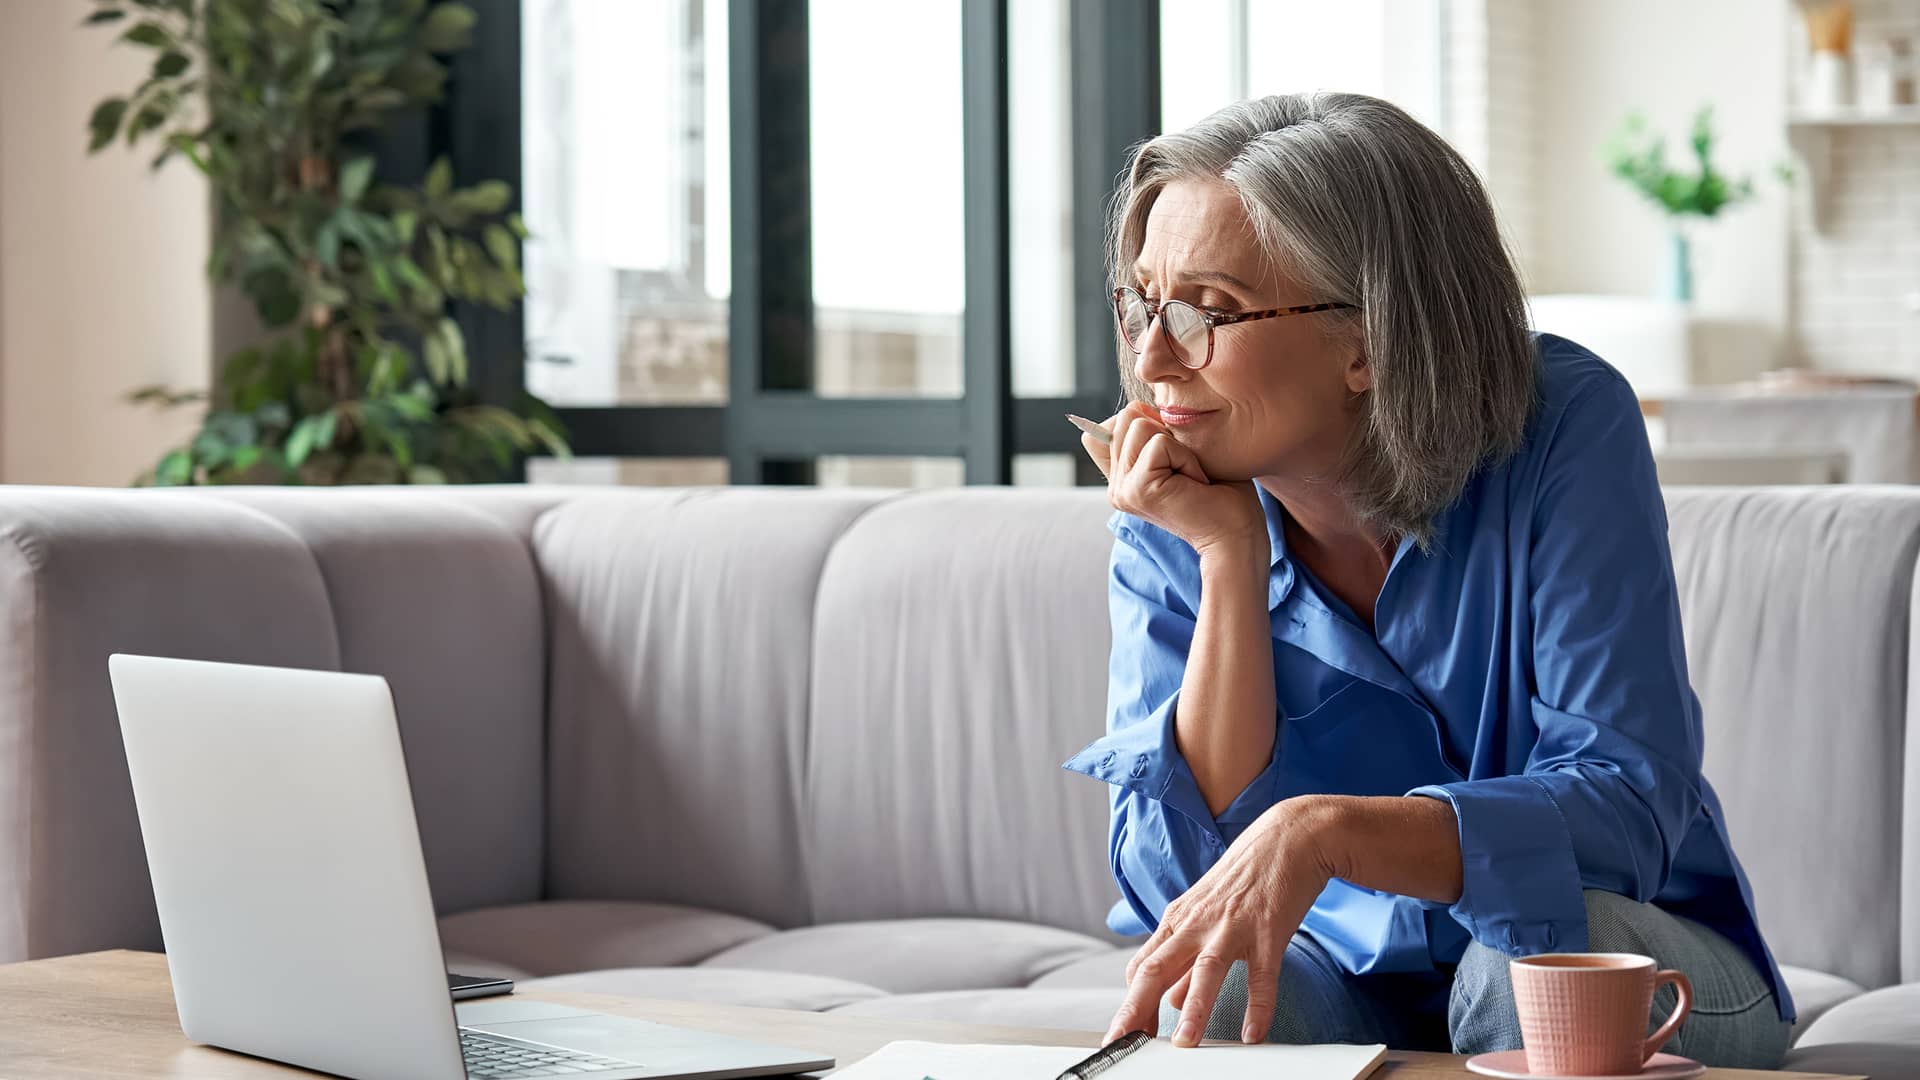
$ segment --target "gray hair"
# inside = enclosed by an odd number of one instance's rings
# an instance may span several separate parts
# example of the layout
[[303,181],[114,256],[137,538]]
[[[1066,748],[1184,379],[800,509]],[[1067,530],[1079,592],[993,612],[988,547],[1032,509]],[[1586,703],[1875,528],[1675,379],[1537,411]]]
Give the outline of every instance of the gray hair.
[[[1220,179],[1236,192],[1269,264],[1310,290],[1309,302],[1343,301],[1360,307],[1311,316],[1332,339],[1357,342],[1370,363],[1372,386],[1338,475],[1330,478],[1359,518],[1394,535],[1429,544],[1436,517],[1456,500],[1476,471],[1517,451],[1536,403],[1538,379],[1522,283],[1499,232],[1489,198],[1470,164],[1438,135],[1389,102],[1360,94],[1316,92],[1274,96],[1230,105],[1184,131],[1161,135],[1141,145],[1114,199],[1108,240],[1111,270],[1117,283],[1131,281],[1151,206],[1166,184],[1181,179]],[[1131,397],[1151,402],[1153,393],[1132,371],[1134,355],[1119,344],[1121,379]]]

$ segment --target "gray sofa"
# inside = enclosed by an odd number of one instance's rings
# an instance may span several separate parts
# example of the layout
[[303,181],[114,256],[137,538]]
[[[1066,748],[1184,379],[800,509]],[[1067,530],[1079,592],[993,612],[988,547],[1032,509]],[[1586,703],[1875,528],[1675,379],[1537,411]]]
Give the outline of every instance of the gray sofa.
[[[393,684],[447,956],[456,969],[507,972],[533,985],[858,1013],[1098,1028],[1117,1004],[1128,946],[1101,925],[1114,894],[1105,859],[1106,790],[1057,766],[1102,729],[1106,648],[1104,491],[985,489],[919,492],[749,488],[107,491],[0,487],[0,961],[160,942],[106,676],[106,655],[121,651],[380,673]],[[1668,500],[1691,659],[1708,724],[1707,766],[1758,894],[1762,919],[1802,1007],[1794,1067],[1920,1076],[1920,744],[1909,629],[1920,548],[1920,489],[1676,489]]]

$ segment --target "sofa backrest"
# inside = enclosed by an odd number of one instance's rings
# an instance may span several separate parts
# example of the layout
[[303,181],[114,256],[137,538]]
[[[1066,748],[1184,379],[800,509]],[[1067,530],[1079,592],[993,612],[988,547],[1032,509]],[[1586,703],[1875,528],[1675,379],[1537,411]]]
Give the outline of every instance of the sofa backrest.
[[1669,489],[1667,500],[1691,678],[1702,703],[1706,729],[1705,772],[1721,797],[1728,829],[1755,891],[1762,929],[1780,962],[1844,975],[1871,988],[1899,981],[1903,915],[1912,923],[1920,896],[1902,888],[1902,865],[1920,861],[1920,837],[1901,832],[1910,674],[1909,639],[1916,557],[1920,555],[1920,488],[1826,487],[1811,488]]

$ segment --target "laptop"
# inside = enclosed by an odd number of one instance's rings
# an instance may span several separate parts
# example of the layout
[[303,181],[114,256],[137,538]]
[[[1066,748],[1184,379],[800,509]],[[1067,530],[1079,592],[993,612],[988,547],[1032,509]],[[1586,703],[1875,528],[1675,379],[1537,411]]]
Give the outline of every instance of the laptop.
[[835,1063],[824,1055],[510,997],[454,1005],[449,990],[390,689],[380,677],[115,654],[109,666],[181,1027],[196,1042],[361,1080],[451,1080],[563,1076],[600,1079],[752,1077],[827,1069]]

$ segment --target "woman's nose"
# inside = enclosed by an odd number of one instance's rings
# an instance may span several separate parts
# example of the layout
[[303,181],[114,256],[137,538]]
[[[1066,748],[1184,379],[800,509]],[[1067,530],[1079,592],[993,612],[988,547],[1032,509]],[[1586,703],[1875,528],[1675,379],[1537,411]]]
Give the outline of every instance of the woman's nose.
[[1147,327],[1145,346],[1136,357],[1136,374],[1142,381],[1150,384],[1171,379],[1183,379],[1192,375],[1193,371],[1180,362],[1175,356],[1170,337],[1165,331],[1163,321],[1157,315]]

